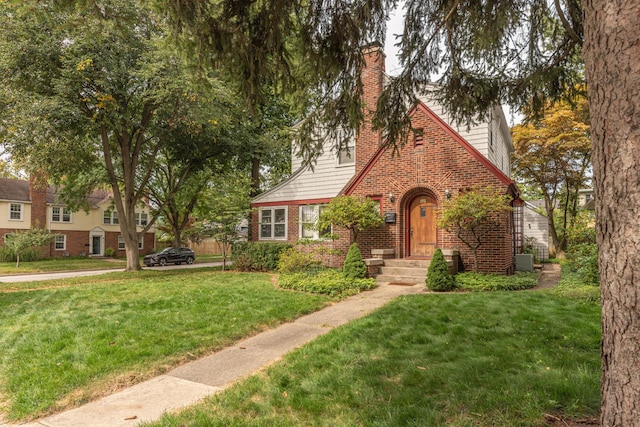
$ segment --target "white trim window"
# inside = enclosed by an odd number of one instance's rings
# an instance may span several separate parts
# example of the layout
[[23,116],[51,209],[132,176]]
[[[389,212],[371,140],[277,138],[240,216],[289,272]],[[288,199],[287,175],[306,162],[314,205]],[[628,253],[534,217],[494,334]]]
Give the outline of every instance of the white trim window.
[[61,251],[66,250],[66,235],[62,234],[59,234],[55,236],[54,243],[54,249],[57,251]]
[[51,222],[58,222],[71,223],[71,211],[68,207],[52,206]]
[[287,240],[287,207],[274,207],[272,208],[260,208],[259,231],[259,240]]
[[24,205],[21,203],[10,203],[9,206],[9,220],[14,221],[23,221],[24,213]]
[[337,162],[338,166],[349,166],[355,164],[355,156],[356,154],[355,149],[355,145],[350,145],[339,150],[337,157]]
[[299,234],[300,238],[317,240],[331,233],[331,227],[321,230],[315,228],[322,210],[327,206],[325,205],[304,205],[300,206],[299,215]]
[[119,220],[117,211],[113,210],[105,210],[103,213],[103,224],[117,225],[119,224]]
[[[118,237],[118,250],[125,250],[125,246],[124,239],[121,234]],[[138,247],[140,249],[144,249],[144,236],[139,236]]]
[[134,212],[134,220],[137,226],[146,226],[148,223],[148,214],[143,212],[141,213],[136,212],[135,214]]

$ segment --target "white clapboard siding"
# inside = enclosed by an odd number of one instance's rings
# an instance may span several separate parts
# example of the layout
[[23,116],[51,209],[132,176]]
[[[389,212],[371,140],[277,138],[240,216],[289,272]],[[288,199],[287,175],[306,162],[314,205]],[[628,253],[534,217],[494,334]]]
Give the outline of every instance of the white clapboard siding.
[[336,196],[353,176],[355,172],[355,164],[347,166],[338,166],[336,154],[326,147],[325,151],[319,156],[313,170],[309,167],[300,167],[301,160],[293,156],[292,161],[292,168],[295,164],[298,168],[290,178],[279,185],[253,199],[253,203],[260,203],[280,201],[293,201],[331,198]]
[[548,255],[549,247],[549,230],[547,217],[537,212],[535,207],[527,202],[526,201],[523,209],[524,231],[524,237],[532,237],[536,239],[537,246],[545,249]]

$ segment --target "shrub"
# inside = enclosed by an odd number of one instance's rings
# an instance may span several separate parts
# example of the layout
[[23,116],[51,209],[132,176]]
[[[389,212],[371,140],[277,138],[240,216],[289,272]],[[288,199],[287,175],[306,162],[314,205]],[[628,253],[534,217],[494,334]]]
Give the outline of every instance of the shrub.
[[351,279],[362,279],[366,277],[367,269],[365,264],[362,259],[361,253],[357,244],[358,243],[353,243],[350,247],[343,265],[343,273],[346,278]]
[[110,247],[109,247],[105,249],[104,254],[107,257],[113,257],[115,256],[115,252],[114,248]]
[[[36,261],[42,258],[41,254],[38,250],[31,248],[21,251],[20,259],[25,262]],[[0,262],[16,262],[17,259],[15,251],[9,248],[4,247],[0,249]]]
[[349,279],[340,271],[331,269],[327,269],[316,273],[301,273],[281,274],[279,278],[279,287],[294,290],[312,293],[323,294],[338,298],[342,298],[357,294],[362,291],[374,288],[376,286],[375,279],[370,278],[364,279]]
[[233,245],[232,250],[233,259],[235,268],[241,271],[267,271],[276,269],[280,255],[284,250],[292,246],[287,243],[246,242],[238,242]]
[[587,285],[599,285],[599,276],[598,261],[597,246],[593,243],[581,243],[583,244],[574,245],[567,255],[571,267]]
[[569,262],[562,263],[562,273],[560,282],[553,288],[553,292],[560,296],[579,300],[586,303],[600,303],[601,294],[600,293],[600,288],[597,283],[593,284],[585,283],[580,274],[574,270],[573,264]]
[[486,274],[469,272],[467,273],[460,273],[456,275],[455,280],[458,288],[468,291],[496,291],[519,290],[530,289],[536,286],[537,282],[537,273],[519,272],[510,276],[494,274]]
[[427,288],[433,291],[452,291],[455,287],[455,281],[449,270],[448,265],[443,255],[442,251],[438,248],[434,253],[430,264],[428,270],[427,276],[425,281]]
[[277,271],[281,273],[291,273],[318,270],[321,266],[321,262],[315,259],[313,254],[306,252],[302,252],[293,247],[290,247],[281,252],[278,263]]

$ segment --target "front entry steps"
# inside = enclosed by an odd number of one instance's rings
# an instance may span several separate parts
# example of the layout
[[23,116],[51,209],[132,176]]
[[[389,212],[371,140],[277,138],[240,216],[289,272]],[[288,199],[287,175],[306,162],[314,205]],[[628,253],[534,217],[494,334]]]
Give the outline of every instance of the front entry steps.
[[430,259],[384,259],[384,265],[379,267],[380,273],[375,276],[377,284],[385,283],[398,284],[424,284],[426,279],[427,271],[431,261]]

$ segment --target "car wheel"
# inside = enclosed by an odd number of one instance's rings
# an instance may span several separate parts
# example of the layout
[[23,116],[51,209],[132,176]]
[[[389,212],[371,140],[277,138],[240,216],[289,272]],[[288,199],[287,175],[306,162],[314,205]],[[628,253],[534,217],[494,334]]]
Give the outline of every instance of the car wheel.
[[165,266],[166,264],[166,260],[165,258],[161,258],[160,260],[159,258],[159,265],[161,266]]
[[175,265],[181,265],[181,262],[176,262]]
[[194,258],[190,256],[186,259],[187,264],[193,264],[194,260]]

